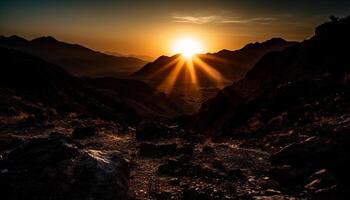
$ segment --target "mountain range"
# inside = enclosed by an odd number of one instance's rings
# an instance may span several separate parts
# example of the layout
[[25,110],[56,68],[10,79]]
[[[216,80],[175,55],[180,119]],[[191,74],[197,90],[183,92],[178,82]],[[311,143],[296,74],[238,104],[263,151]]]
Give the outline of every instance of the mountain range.
[[[193,62],[198,84],[201,87],[211,87],[215,86],[217,81],[224,82],[226,85],[243,77],[261,57],[270,52],[275,51],[279,51],[298,43],[296,42],[290,42],[280,38],[274,38],[261,43],[258,42],[249,44],[238,50],[233,51],[227,50],[222,50],[216,53],[199,54],[195,56],[216,71],[222,76],[221,80],[213,80],[201,66],[201,64],[197,62]],[[178,62],[173,62],[181,58],[181,55],[175,55],[170,57],[162,56],[152,62],[147,64],[131,76],[134,78],[145,81],[155,85],[157,85],[170,75]],[[183,87],[183,85],[189,82],[187,72],[184,67],[179,74],[175,86]]]
[[[200,106],[200,111],[190,114],[193,108],[176,95],[165,95],[146,83],[138,80],[109,77],[98,77],[97,71],[87,71],[83,64],[79,69],[83,76],[91,75],[95,77],[73,77],[65,67],[57,61],[69,57],[87,59],[87,55],[106,58],[101,54],[78,45],[67,45],[67,49],[51,47],[53,43],[62,44],[53,38],[47,37],[37,39],[41,45],[34,47],[38,41],[28,41],[19,37],[1,38],[0,57],[0,186],[4,192],[1,197],[13,199],[211,199],[347,199],[350,195],[350,134],[350,32],[350,16],[345,18],[331,17],[331,20],[317,27],[312,37],[299,43],[285,41],[277,38],[261,43],[250,44],[237,51],[224,50],[213,54],[196,55],[224,75],[230,84]],[[179,54],[172,57],[161,56],[130,77],[151,82],[163,81],[174,66],[170,64],[179,59]],[[207,87],[204,73],[198,74],[201,85]],[[186,73],[180,72],[179,87]],[[101,74],[111,75],[109,68]],[[166,65],[171,68],[158,73]]]
[[37,38],[29,41],[16,35],[8,37],[0,36],[0,46],[13,49],[16,49],[41,58],[47,61],[60,66],[73,75],[78,76],[100,77],[101,76],[115,76],[117,77],[126,76],[140,69],[146,62],[140,59],[131,57],[125,57],[109,55],[93,50],[77,44],[71,44],[59,41],[50,36]]
[[[65,115],[72,113],[83,116],[97,116],[106,119],[118,119],[121,121],[135,121],[146,118],[164,118],[187,112],[191,109],[186,103],[176,98],[170,98],[158,92],[141,81],[110,78],[80,79],[72,76],[63,69],[56,65],[48,62],[40,58],[27,54],[17,50],[0,47],[0,57],[2,64],[0,68],[0,125],[10,125],[18,119],[25,119],[29,118],[37,120],[46,120],[50,117]],[[137,91],[137,94],[131,93],[129,91]]]
[[111,55],[119,57],[131,57],[138,58],[145,61],[149,62],[153,60],[154,60],[154,58],[150,56],[137,54],[125,54],[117,52],[105,51],[107,52],[103,52],[104,54]]

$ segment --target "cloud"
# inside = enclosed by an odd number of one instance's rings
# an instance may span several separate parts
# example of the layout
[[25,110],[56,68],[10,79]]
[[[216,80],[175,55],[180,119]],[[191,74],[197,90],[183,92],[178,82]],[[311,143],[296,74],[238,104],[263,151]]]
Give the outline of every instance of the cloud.
[[261,17],[247,18],[233,17],[213,16],[199,16],[201,17],[195,16],[172,16],[173,22],[182,23],[204,24],[213,23],[235,24],[246,24],[250,23],[263,24],[267,24],[273,21],[277,20],[277,18],[271,17]]
[[174,16],[172,17],[174,22],[185,23],[203,24],[210,23],[214,22],[217,18],[217,16],[204,16],[200,17],[188,16]]
[[220,21],[220,23],[237,23],[241,24],[252,23],[265,24],[270,22],[273,21],[277,20],[276,18],[270,17],[257,17],[255,18],[249,18],[245,19],[239,18],[233,18],[225,20]]

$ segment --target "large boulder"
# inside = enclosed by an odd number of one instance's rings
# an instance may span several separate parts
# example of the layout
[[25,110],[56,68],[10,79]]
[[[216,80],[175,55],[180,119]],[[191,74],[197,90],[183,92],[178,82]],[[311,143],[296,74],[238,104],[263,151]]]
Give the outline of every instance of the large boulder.
[[11,151],[0,160],[0,187],[2,191],[2,196],[11,199],[112,199],[127,199],[128,183],[128,169],[126,161],[119,156],[118,152],[112,151],[84,150],[77,147],[79,146],[65,136],[56,135],[46,138],[34,139]]
[[349,176],[348,169],[350,161],[349,156],[349,140],[339,135],[335,135],[340,138],[332,137],[311,137],[303,141],[289,145],[284,148],[280,151],[272,155],[271,158],[272,164],[277,165],[289,165],[295,168],[304,169],[308,168],[310,172],[314,172],[316,170],[324,168],[329,169],[333,173],[337,174],[341,179],[344,178],[344,175]]
[[344,197],[349,195],[349,191],[350,185],[348,181],[350,177],[349,168],[350,159],[349,154],[350,150],[348,134],[343,132],[344,131],[325,135],[327,136],[311,137],[303,141],[291,144],[271,156],[271,160],[274,167],[270,169],[271,176],[282,185],[292,187],[297,186],[305,186],[305,188],[313,194],[317,196],[322,195],[331,196],[333,197],[328,199],[335,199],[335,195]]
[[74,129],[72,133],[72,137],[76,139],[83,139],[94,136],[97,134],[96,128],[93,126],[79,126],[75,128]]

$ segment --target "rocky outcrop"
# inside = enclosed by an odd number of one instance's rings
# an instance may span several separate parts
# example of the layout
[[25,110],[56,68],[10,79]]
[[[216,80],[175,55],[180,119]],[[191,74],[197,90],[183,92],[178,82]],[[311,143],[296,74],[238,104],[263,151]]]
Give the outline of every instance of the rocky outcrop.
[[118,152],[110,151],[103,151],[88,149],[83,149],[68,138],[58,134],[54,134],[47,138],[34,139],[25,143],[6,154],[0,161],[0,173],[2,196],[8,199],[109,199],[127,199],[128,185],[128,164],[119,156]]
[[349,103],[349,85],[348,76],[350,68],[349,52],[344,50],[350,46],[350,17],[329,23],[317,27],[315,36],[310,39],[279,52],[270,53],[264,56],[243,79],[224,89],[218,93],[216,97],[202,104],[200,111],[189,121],[191,127],[201,132],[206,132],[212,135],[221,132],[231,135],[255,136],[254,133],[262,134],[270,131],[288,129],[288,127],[299,127],[307,123],[314,122],[323,117],[330,117],[331,113],[336,113],[340,116],[348,113]]
[[349,195],[348,189],[350,185],[348,181],[350,177],[348,170],[350,161],[349,157],[350,147],[350,141],[347,135],[339,133],[333,133],[335,135],[319,137],[312,137],[300,142],[291,144],[271,156],[271,162],[275,167],[270,170],[271,176],[283,185],[288,187],[303,186],[312,194],[316,196],[322,196],[321,194],[327,193],[327,195],[331,195],[332,199],[336,199]]

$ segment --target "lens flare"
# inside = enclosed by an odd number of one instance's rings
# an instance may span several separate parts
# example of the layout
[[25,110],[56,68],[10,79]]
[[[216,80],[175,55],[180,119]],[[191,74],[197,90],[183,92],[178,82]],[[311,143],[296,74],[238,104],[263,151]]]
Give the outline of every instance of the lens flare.
[[172,47],[172,53],[181,55],[175,56],[173,60],[167,63],[166,63],[152,74],[151,77],[154,77],[159,75],[166,71],[170,71],[157,85],[157,89],[163,92],[168,95],[172,94],[174,88],[179,87],[186,90],[190,92],[201,93],[201,84],[209,81],[218,87],[224,81],[228,80],[217,70],[204,61],[202,58],[209,60],[215,60],[223,63],[226,61],[211,55],[207,54],[202,54],[204,50],[200,42],[193,38],[182,38],[177,40]]
[[184,58],[189,59],[190,59],[196,54],[201,53],[203,52],[203,48],[200,42],[197,40],[193,38],[184,38],[177,40],[174,44],[173,49],[173,53],[177,54],[181,54]]

